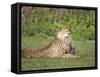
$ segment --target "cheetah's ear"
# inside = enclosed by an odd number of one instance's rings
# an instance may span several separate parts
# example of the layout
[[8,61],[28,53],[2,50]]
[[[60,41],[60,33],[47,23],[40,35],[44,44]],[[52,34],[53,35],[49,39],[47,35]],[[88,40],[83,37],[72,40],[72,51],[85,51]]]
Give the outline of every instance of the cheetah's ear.
[[62,30],[68,29],[64,26],[59,29]]

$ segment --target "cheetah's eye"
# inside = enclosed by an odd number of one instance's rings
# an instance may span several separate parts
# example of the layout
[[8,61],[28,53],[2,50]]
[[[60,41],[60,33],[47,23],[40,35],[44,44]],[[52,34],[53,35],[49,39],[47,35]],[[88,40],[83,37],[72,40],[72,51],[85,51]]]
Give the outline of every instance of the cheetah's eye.
[[68,35],[72,34],[70,33],[69,31]]
[[69,38],[69,36],[64,37],[67,38]]

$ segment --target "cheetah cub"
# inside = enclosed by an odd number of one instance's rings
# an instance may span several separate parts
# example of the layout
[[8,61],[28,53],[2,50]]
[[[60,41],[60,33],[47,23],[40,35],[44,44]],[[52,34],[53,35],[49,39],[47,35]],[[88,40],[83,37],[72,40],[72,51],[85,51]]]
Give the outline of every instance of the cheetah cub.
[[51,43],[44,47],[38,48],[26,48],[22,49],[22,54],[21,52],[22,55],[20,56],[29,58],[32,57],[59,57],[66,58],[70,57],[75,58],[75,55],[70,54],[66,54],[67,50],[68,52],[70,48],[69,49],[69,45],[71,42],[71,38],[72,40],[71,35],[71,34],[68,29],[65,29],[63,28],[59,31],[58,31],[55,37],[55,39],[51,41]]

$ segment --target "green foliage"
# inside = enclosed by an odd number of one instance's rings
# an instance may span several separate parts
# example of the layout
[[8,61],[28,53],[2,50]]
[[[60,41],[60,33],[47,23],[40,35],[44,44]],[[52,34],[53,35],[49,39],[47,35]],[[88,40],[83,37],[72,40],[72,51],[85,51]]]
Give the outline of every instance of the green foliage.
[[32,13],[31,17],[29,17],[25,16],[23,12],[22,13],[22,35],[26,36],[30,36],[35,37],[38,35],[46,37],[48,36],[49,37],[54,37],[55,34],[59,29],[60,28],[65,26],[66,27],[71,31],[72,35],[75,40],[94,40],[95,38],[95,11],[93,10],[83,10],[79,9],[81,10],[73,9],[62,9],[58,8],[60,9],[54,8],[44,8],[34,7],[32,11]]

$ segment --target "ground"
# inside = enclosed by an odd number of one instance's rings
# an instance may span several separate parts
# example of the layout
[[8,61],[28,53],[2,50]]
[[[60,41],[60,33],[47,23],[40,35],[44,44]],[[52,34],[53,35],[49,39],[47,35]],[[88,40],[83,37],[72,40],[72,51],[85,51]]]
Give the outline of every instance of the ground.
[[[22,71],[29,70],[35,70],[48,69],[52,69],[63,68],[67,68],[82,67],[89,67],[93,66],[91,67],[95,66],[95,42],[93,39],[92,41],[88,40],[89,41],[73,41],[73,43],[75,47],[78,50],[77,53],[80,54],[80,58],[70,59],[71,58],[65,59],[67,58],[63,59],[65,58],[21,58],[21,67]],[[39,38],[36,40],[32,38],[31,37],[29,41],[28,39],[30,38],[24,38],[24,43],[22,43],[22,47],[24,47],[37,46],[41,44],[46,45],[47,43],[46,41],[50,42],[49,38],[48,40],[47,38],[44,42],[44,40],[42,41],[41,39],[41,43],[36,43],[39,42],[40,39]]]

